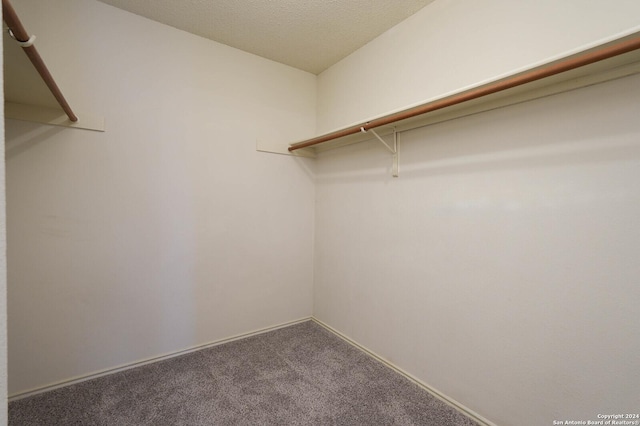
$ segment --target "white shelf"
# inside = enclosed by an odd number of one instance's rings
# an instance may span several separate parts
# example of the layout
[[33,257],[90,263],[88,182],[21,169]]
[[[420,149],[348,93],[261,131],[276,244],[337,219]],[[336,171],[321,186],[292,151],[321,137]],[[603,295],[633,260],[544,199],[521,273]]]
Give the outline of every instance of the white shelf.
[[[401,132],[441,122],[556,94],[635,74],[640,72],[640,35],[636,33],[613,41],[508,75],[435,98],[422,103],[363,121],[313,138],[290,144],[292,146],[308,142],[317,138],[368,125],[369,122],[388,118],[408,109],[429,105],[454,96],[461,95],[514,79],[525,74],[563,64],[592,53],[603,51],[610,47],[624,44],[633,46],[633,50],[623,53],[586,65],[491,94],[388,124],[372,127],[379,136],[386,136],[392,134],[394,129]],[[348,145],[376,139],[370,132],[364,133],[359,132],[330,140],[308,147],[295,150],[293,154],[302,152],[306,155],[315,156],[316,153]]]
[[[104,131],[104,118],[80,112],[76,114],[78,118],[77,122],[70,121],[52,94],[19,45],[4,30],[3,35],[4,92],[5,118],[35,122],[51,125],[99,131]],[[36,38],[35,45],[39,42]]]

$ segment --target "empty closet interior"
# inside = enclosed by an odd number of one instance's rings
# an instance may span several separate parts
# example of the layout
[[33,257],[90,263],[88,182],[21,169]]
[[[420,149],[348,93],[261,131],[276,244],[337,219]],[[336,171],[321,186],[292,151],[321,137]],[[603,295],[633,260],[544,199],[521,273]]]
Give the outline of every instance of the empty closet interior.
[[[532,425],[569,420],[598,420],[600,414],[637,413],[640,337],[638,330],[640,213],[640,3],[624,1],[488,1],[436,0],[323,71],[312,73],[183,31],[96,0],[12,0],[25,32],[15,31],[6,11],[3,49],[7,267],[7,393],[9,401],[311,319],[406,376],[481,425]],[[35,46],[66,106],[36,72],[24,51]]]

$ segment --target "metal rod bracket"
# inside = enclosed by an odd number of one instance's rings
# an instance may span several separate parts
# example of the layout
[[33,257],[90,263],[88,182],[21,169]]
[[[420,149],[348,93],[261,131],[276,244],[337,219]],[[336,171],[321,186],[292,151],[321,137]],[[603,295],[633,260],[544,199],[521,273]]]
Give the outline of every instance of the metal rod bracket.
[[8,28],[7,31],[9,35],[19,46],[24,48],[33,46],[33,45],[35,41],[36,37],[35,35],[31,35],[28,40],[24,41],[20,40],[15,36],[10,28]]
[[398,177],[398,144],[396,128],[393,128],[393,146],[391,146],[381,137],[372,129],[368,130],[361,126],[360,131],[363,133],[371,132],[393,155],[392,160],[392,177]]

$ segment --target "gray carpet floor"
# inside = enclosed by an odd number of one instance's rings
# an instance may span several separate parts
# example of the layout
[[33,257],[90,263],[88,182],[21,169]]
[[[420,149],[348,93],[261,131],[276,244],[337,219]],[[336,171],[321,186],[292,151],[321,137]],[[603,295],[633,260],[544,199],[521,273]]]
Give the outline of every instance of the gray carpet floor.
[[477,425],[472,421],[413,383],[313,322],[309,321],[281,329],[95,379],[9,403],[9,425],[313,425]]

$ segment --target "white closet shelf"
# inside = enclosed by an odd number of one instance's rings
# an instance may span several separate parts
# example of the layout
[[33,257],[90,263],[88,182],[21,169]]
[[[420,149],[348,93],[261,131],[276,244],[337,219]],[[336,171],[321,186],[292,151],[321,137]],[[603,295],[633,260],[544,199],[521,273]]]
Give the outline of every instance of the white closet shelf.
[[4,105],[5,109],[5,118],[34,122],[50,125],[90,130],[103,132],[105,130],[103,117],[80,113],[76,114],[78,120],[74,122],[70,121],[64,111],[59,108],[54,108],[16,103],[5,101]]
[[8,28],[3,34],[4,71],[5,91],[4,95],[5,105],[5,118],[37,122],[52,125],[77,128],[100,131],[104,131],[104,118],[85,114],[77,114],[72,110],[35,46],[36,37],[28,33],[16,13],[9,0],[2,0],[3,18]]
[[[315,153],[373,139],[377,136],[384,136],[440,122],[555,94],[627,76],[640,72],[640,31],[620,38],[492,80],[435,98],[422,103],[380,116],[312,138],[290,144],[287,150],[293,154],[315,156]],[[376,130],[374,134],[369,130]]]

